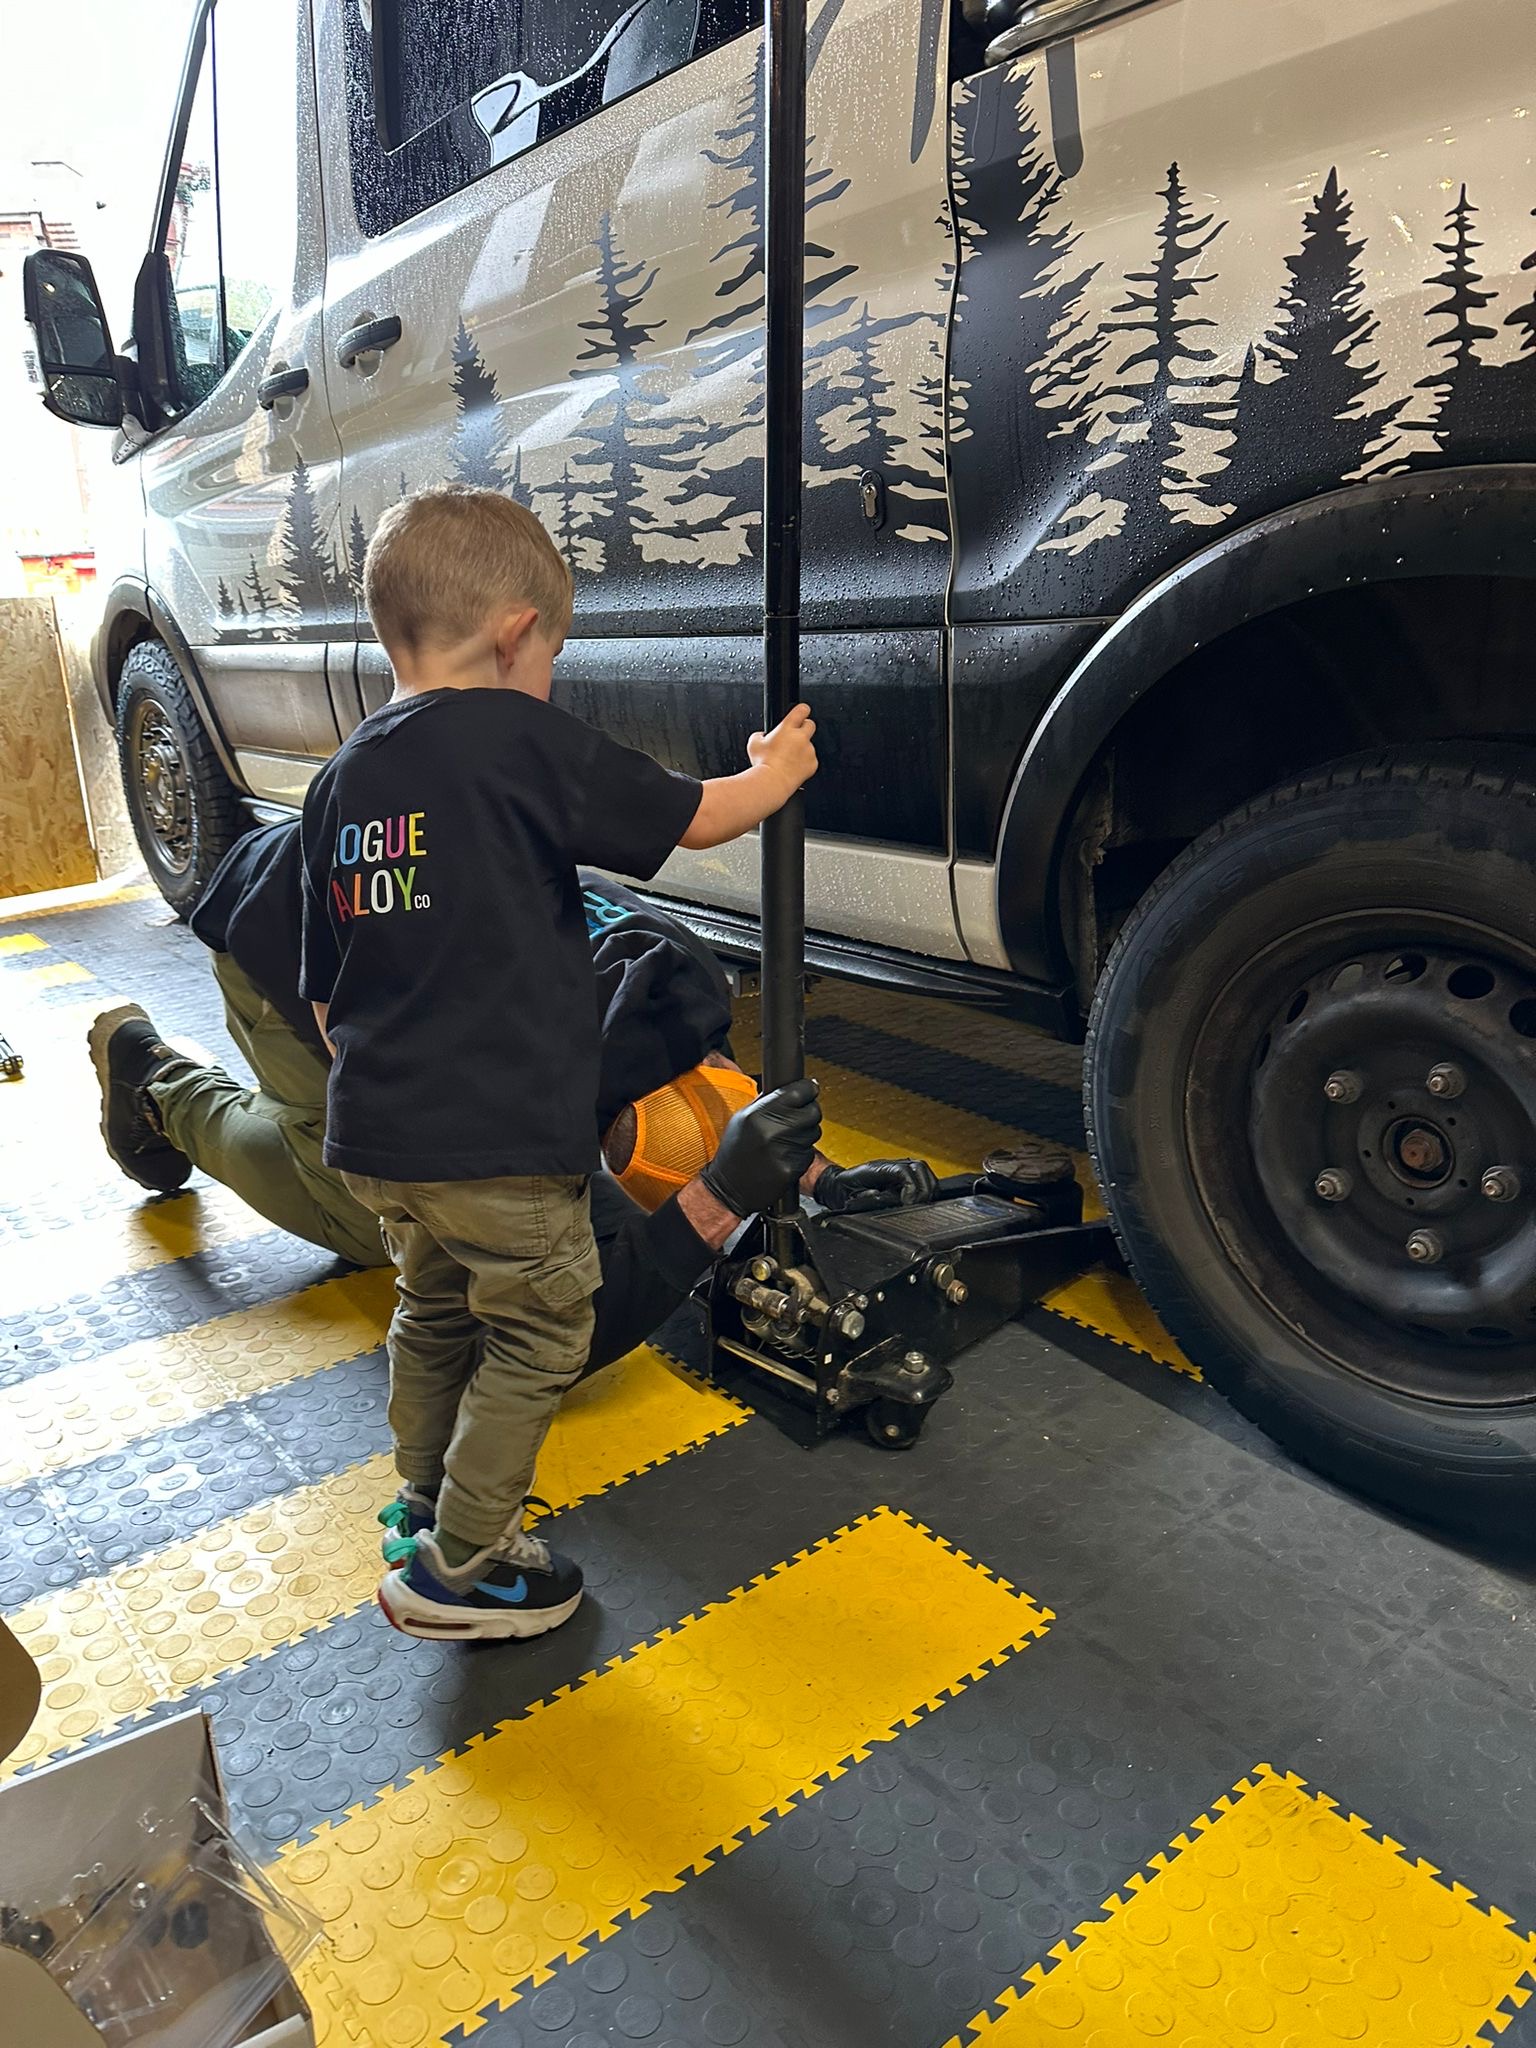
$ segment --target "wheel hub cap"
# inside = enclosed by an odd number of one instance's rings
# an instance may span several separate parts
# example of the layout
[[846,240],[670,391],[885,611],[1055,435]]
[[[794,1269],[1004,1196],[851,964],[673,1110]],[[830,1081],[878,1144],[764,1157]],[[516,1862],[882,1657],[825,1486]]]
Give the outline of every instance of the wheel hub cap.
[[1414,952],[1361,953],[1298,984],[1261,1041],[1250,1101],[1249,1136],[1253,1165],[1276,1228],[1290,1249],[1356,1308],[1394,1327],[1409,1344],[1462,1347],[1469,1368],[1530,1351],[1536,1338],[1536,978],[1448,946]]
[[1394,1126],[1388,1134],[1386,1156],[1390,1167],[1408,1186],[1436,1186],[1447,1177],[1455,1163],[1454,1148],[1445,1133],[1431,1125],[1409,1118]]
[[142,813],[166,865],[175,871],[185,870],[193,854],[192,802],[188,764],[175,729],[165,711],[152,701],[143,705],[137,727],[135,753]]

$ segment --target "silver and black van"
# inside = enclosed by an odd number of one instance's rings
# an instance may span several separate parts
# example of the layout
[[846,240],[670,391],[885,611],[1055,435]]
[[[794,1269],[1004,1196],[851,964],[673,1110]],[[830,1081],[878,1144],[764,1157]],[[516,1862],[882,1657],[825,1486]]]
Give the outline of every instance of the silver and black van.
[[[815,967],[989,1004],[1088,1042],[1087,1135],[1134,1272],[1179,1341],[1238,1405],[1312,1462],[1412,1508],[1492,1525],[1536,1506],[1536,129],[1536,12],[1512,0],[811,0],[805,335],[805,661],[824,765],[809,795],[808,907]],[[315,768],[391,686],[358,595],[361,555],[381,508],[416,485],[456,476],[507,491],[537,509],[573,564],[579,606],[559,685],[573,709],[681,767],[732,767],[758,702],[764,394],[762,37],[748,0],[207,0],[196,18],[126,350],[116,353],[84,261],[40,251],[27,285],[52,409],[119,433],[97,664],[145,857],[168,901],[185,910],[256,805],[295,805]],[[725,949],[751,947],[756,860],[746,847],[675,857],[658,882]]]

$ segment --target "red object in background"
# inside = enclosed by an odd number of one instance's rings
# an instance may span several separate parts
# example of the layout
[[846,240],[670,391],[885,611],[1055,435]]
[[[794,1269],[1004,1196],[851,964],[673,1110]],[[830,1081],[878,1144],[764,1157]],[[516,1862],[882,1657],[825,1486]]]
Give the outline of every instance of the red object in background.
[[54,554],[19,554],[19,558],[29,595],[46,595],[61,592],[74,593],[95,581],[96,569],[93,551],[85,550]]

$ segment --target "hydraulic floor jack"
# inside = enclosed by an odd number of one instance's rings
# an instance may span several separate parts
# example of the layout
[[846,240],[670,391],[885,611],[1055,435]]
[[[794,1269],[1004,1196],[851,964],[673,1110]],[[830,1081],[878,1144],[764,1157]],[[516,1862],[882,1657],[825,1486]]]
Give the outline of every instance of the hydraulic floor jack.
[[[816,1442],[859,1412],[876,1444],[895,1449],[914,1443],[933,1404],[954,1383],[949,1361],[1106,1254],[1107,1225],[1086,1225],[1070,1156],[1058,1146],[1022,1146],[987,1159],[976,1173],[942,1183],[931,1204],[866,1214],[808,1214],[790,1192],[772,1213],[754,1222],[716,1272],[709,1295],[710,1375],[728,1386],[750,1382],[752,1402],[800,1441]],[[764,552],[765,730],[778,723],[800,699],[800,523],[804,314],[805,0],[766,0],[767,187]],[[799,796],[761,828],[763,1087],[776,1089],[804,1075],[804,812]]]

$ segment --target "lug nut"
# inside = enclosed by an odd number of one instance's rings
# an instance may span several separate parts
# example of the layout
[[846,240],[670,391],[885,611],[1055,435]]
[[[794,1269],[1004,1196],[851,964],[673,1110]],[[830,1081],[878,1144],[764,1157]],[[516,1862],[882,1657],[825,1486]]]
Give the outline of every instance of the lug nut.
[[1480,1191],[1486,1199],[1495,1202],[1508,1202],[1517,1198],[1521,1191],[1521,1180],[1516,1170],[1507,1166],[1497,1165],[1486,1170],[1480,1179]]
[[1358,1100],[1362,1092],[1362,1082],[1359,1074],[1351,1070],[1338,1070],[1330,1075],[1324,1085],[1324,1094],[1329,1101],[1338,1104],[1351,1104]]
[[1408,1257],[1416,1263],[1426,1265],[1438,1262],[1443,1255],[1444,1247],[1442,1239],[1435,1231],[1420,1228],[1409,1235],[1405,1247]]
[[1330,1167],[1319,1173],[1314,1183],[1314,1190],[1319,1198],[1327,1202],[1335,1202],[1347,1199],[1351,1193],[1353,1184],[1351,1175],[1343,1169]]
[[1463,1093],[1466,1085],[1465,1077],[1461,1069],[1452,1063],[1442,1062],[1432,1067],[1427,1075],[1425,1084],[1429,1093],[1442,1100],[1454,1099]]

